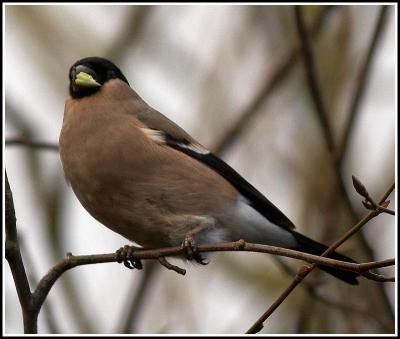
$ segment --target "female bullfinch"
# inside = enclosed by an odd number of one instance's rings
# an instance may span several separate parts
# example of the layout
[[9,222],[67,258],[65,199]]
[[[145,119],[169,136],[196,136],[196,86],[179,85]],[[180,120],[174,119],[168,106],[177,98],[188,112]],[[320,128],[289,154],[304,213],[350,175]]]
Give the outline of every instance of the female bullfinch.
[[[60,135],[60,152],[65,176],[82,205],[97,220],[112,230],[143,247],[152,248],[181,245],[190,236],[194,244],[236,241],[240,239],[250,242],[283,247],[318,255],[325,251],[327,247],[295,231],[295,226],[278,208],[233,169],[195,140],[180,127],[144,102],[131,87],[119,68],[109,61],[98,57],[90,57],[77,61],[71,68],[69,74],[70,85],[69,89],[70,95],[66,100],[62,131]],[[350,284],[357,284],[357,273],[320,266],[321,269]],[[353,262],[355,261],[334,251],[329,257],[339,260]],[[194,252],[193,258],[202,263],[203,257]]]

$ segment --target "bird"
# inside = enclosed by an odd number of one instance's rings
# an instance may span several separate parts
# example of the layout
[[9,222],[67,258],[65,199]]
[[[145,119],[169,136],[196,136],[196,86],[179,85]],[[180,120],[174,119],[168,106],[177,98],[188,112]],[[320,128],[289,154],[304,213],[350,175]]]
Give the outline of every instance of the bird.
[[[195,251],[196,244],[227,242],[240,240],[292,249],[316,255],[322,254],[328,247],[296,231],[295,226],[285,214],[230,166],[197,141],[178,125],[147,104],[130,85],[123,73],[113,62],[101,57],[86,57],[75,62],[69,69],[69,95],[66,100],[62,127],[59,139],[60,155],[65,177],[83,207],[102,224],[131,241],[145,248],[159,248],[186,244],[188,256],[203,264],[204,257]],[[322,270],[349,284],[356,285],[358,273],[325,266],[317,266]],[[334,251],[328,257],[350,263],[355,260]]]

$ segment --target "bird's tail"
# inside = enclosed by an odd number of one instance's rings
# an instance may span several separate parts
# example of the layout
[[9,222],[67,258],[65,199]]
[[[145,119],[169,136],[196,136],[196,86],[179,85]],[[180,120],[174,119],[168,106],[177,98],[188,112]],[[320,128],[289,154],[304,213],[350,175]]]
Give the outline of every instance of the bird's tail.
[[[301,234],[294,231],[292,231],[293,235],[297,241],[299,245],[298,250],[311,254],[317,255],[321,255],[328,247]],[[318,265],[320,269],[350,284],[354,285],[358,284],[357,278],[359,274],[355,272],[348,271],[326,266],[322,266]],[[332,252],[328,257],[332,259],[354,263],[356,262],[354,260],[346,256],[336,252]]]

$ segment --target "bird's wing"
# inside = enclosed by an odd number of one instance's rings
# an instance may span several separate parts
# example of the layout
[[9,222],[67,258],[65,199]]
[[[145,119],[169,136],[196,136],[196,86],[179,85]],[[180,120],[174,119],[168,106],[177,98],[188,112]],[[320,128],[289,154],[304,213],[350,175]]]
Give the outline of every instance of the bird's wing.
[[231,167],[196,141],[180,127],[160,113],[152,109],[149,109],[137,114],[137,118],[145,125],[144,131],[156,142],[170,147],[196,159],[211,168],[218,173],[228,181],[247,199],[249,204],[271,222],[290,231],[295,228],[294,224],[271,202]]

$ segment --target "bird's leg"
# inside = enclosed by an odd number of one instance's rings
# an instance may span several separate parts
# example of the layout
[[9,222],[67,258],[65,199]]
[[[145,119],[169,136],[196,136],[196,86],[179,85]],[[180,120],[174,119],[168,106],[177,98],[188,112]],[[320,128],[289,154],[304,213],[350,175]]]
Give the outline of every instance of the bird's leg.
[[122,261],[124,265],[130,269],[134,269],[135,268],[141,270],[143,267],[141,260],[139,259],[132,258],[132,256],[135,250],[141,249],[140,247],[125,245],[126,246],[122,247],[116,251],[117,261],[118,263],[122,263]]
[[193,260],[193,259],[198,263],[202,264],[203,265],[207,265],[208,263],[202,255],[198,251],[196,243],[194,239],[194,236],[200,233],[211,226],[208,222],[203,222],[201,220],[197,226],[186,233],[184,239],[182,243],[182,247],[185,253],[186,258],[189,260]]

